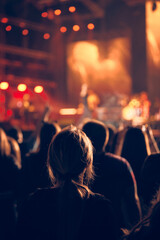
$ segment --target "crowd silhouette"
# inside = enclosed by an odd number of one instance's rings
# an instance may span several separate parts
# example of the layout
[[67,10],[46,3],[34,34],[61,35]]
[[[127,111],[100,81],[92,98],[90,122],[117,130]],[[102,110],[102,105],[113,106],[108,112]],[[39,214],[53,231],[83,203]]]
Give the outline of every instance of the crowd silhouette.
[[121,130],[97,120],[91,119],[84,119],[78,126],[70,125],[66,127],[60,127],[57,123],[45,121],[41,122],[41,127],[38,135],[33,140],[34,144],[30,145],[23,141],[23,133],[21,129],[13,127],[8,130],[2,127],[0,129],[0,239],[4,240],[39,239],[67,240],[94,239],[121,240],[119,239],[132,240],[160,240],[160,155],[158,147],[154,141],[154,137],[149,126],[125,127]]

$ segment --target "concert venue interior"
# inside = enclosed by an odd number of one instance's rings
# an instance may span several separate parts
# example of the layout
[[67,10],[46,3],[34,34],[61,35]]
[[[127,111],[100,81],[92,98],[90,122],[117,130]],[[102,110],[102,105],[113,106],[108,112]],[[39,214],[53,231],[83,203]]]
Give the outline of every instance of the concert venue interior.
[[160,1],[129,0],[13,0],[0,0],[0,120],[1,124],[9,123],[19,126],[23,129],[33,129],[46,110],[49,109],[49,119],[56,121],[61,125],[72,123],[77,124],[84,114],[84,98],[83,91],[87,91],[87,106],[90,112],[91,116],[105,122],[110,122],[114,124],[131,124],[135,125],[143,123],[150,122],[153,126],[157,126],[160,119],[160,89],[159,85],[160,67]]

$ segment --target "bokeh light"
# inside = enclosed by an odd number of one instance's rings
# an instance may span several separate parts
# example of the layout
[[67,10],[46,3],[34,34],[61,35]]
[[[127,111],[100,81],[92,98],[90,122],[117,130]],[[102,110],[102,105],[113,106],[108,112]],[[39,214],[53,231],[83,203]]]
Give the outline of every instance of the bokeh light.
[[50,34],[49,33],[45,33],[43,36],[44,39],[47,40],[50,38]]
[[80,30],[80,29],[79,25],[74,25],[73,27],[73,31],[77,31],[76,32]]
[[87,26],[87,27],[89,30],[93,30],[95,27],[93,23],[89,23]]
[[9,87],[9,83],[7,82],[1,82],[0,85],[0,89],[3,90],[7,90]]
[[12,26],[11,25],[7,25],[9,26],[6,26],[6,31],[11,31],[12,30]]
[[76,11],[76,7],[74,6],[70,6],[68,10],[70,11],[68,12],[74,13]]
[[1,23],[7,23],[8,22],[8,18],[4,17],[1,19]]
[[43,18],[47,18],[48,14],[47,12],[42,12],[41,15]]
[[60,29],[60,32],[65,33],[67,30],[68,29],[64,26],[63,25]]
[[27,87],[26,84],[19,84],[17,87],[18,91],[22,92],[26,91]]
[[34,91],[36,93],[42,93],[43,91],[43,87],[41,86],[35,86]]
[[10,109],[8,109],[6,113],[7,116],[10,117],[13,115],[13,111]]
[[27,29],[23,29],[22,31],[22,35],[27,36],[29,32],[29,30]]
[[55,15],[57,16],[61,15],[61,10],[60,9],[56,9],[54,12]]

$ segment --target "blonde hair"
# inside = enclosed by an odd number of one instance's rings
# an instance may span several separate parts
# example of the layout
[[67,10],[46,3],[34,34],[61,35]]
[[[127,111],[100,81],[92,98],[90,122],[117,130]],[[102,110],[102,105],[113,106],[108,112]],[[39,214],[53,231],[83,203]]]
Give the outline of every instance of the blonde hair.
[[93,179],[93,147],[91,142],[84,132],[72,125],[63,129],[61,132],[54,136],[50,144],[48,154],[48,158],[47,163],[50,177],[54,185],[62,185],[67,179],[79,185],[83,186],[87,186],[90,180]]

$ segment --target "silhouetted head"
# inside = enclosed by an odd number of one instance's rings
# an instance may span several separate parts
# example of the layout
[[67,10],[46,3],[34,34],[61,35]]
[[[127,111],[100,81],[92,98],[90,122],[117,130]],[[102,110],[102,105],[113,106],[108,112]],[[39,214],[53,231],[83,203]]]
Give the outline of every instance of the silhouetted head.
[[0,157],[2,157],[9,156],[11,151],[11,148],[7,138],[7,136],[3,129],[0,128]]
[[48,158],[48,167],[50,176],[53,183],[60,185],[69,179],[75,181],[75,182],[83,185],[84,175],[85,175],[87,183],[92,178],[93,170],[92,166],[93,160],[93,150],[91,142],[84,132],[72,125],[65,128],[60,132],[54,136],[49,147]]
[[15,139],[19,144],[23,142],[23,134],[20,128],[16,127],[13,127],[10,129],[9,130],[7,133],[7,135]]
[[125,136],[124,137],[124,142],[123,144],[121,156],[122,156],[128,160],[128,159],[132,159],[137,160],[134,158],[136,158],[140,159],[145,160],[145,159],[150,151],[148,138],[147,137],[140,128],[133,127],[129,127],[126,132]]
[[90,120],[83,124],[82,129],[90,139],[97,153],[103,151],[108,141],[109,133],[108,129],[106,127],[102,122],[95,120]]
[[51,141],[54,135],[58,133],[61,129],[59,125],[56,123],[55,122],[51,123],[47,122],[43,122],[43,124],[41,128],[40,135],[40,149],[43,150],[41,149],[48,151],[48,148]]

